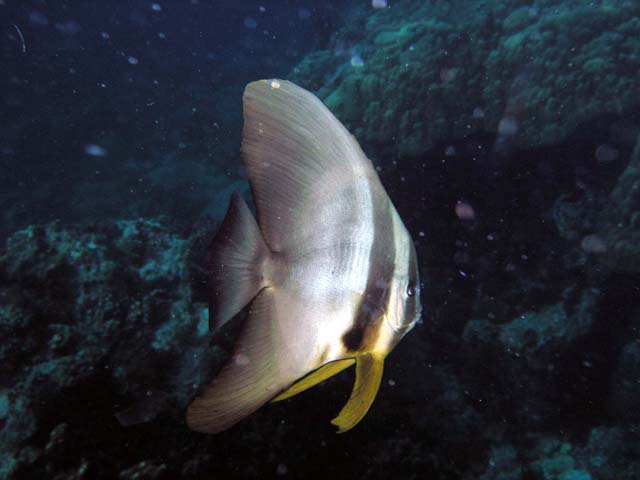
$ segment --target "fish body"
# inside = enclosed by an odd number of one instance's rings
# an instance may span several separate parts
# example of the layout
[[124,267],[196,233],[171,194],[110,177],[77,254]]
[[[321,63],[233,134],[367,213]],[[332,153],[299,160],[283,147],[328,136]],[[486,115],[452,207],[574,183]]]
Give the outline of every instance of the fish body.
[[243,97],[244,120],[242,154],[257,211],[257,222],[240,196],[234,193],[226,217],[210,248],[208,264],[211,281],[210,326],[215,329],[225,324],[249,304],[248,315],[231,359],[202,394],[195,399],[187,410],[187,423],[192,429],[213,434],[227,429],[268,402],[286,399],[356,364],[356,382],[349,401],[333,422],[343,433],[357,424],[367,412],[381,383],[383,360],[420,316],[419,285],[416,251],[411,238],[385,191],[374,168],[354,138],[314,95],[288,81],[262,80],[248,84]]

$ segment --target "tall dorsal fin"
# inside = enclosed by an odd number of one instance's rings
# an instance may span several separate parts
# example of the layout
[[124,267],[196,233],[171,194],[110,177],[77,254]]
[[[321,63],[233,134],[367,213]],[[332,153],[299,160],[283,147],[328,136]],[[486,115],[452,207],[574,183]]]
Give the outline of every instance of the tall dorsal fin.
[[[337,232],[344,236],[344,227],[358,223],[362,205],[371,201],[363,196],[379,193],[386,196],[374,169],[354,138],[316,96],[292,83],[281,80],[261,80],[248,84],[243,95],[244,120],[242,152],[257,209],[259,224],[268,245],[272,251],[282,252],[294,247],[299,252],[301,248],[313,249],[318,241],[332,242],[331,233]],[[314,221],[309,220],[309,212],[314,212]]]

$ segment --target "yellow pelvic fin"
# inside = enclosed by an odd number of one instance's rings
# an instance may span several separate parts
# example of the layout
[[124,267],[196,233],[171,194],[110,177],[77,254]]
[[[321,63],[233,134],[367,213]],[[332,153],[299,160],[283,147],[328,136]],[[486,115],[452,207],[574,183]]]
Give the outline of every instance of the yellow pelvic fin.
[[300,393],[337,374],[355,363],[353,358],[339,360],[326,364],[299,380],[283,392],[274,398],[271,402],[276,402],[284,400]]
[[384,355],[373,353],[366,353],[356,357],[356,379],[354,387],[350,397],[347,403],[340,412],[338,416],[331,421],[332,424],[338,427],[338,433],[344,433],[357,425],[367,413],[377,394],[382,378],[384,359]]

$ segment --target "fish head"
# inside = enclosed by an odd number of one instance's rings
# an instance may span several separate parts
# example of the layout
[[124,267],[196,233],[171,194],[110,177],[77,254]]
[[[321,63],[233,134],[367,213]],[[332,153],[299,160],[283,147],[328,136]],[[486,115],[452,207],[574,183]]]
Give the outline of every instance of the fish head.
[[391,285],[390,296],[385,315],[386,320],[393,332],[393,346],[413,328],[421,317],[420,286],[419,272],[415,246],[407,232],[396,257],[396,266]]

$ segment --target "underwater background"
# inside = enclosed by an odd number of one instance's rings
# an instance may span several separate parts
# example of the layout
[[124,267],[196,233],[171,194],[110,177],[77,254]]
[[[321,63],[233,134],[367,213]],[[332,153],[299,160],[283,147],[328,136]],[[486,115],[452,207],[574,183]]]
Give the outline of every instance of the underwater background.
[[[562,1],[318,0],[236,0],[92,1],[0,0],[0,479],[103,479],[318,478],[534,480],[640,479],[640,0]],[[185,408],[198,389],[222,363],[233,333],[209,334],[205,249],[222,219],[233,190],[251,198],[239,155],[242,126],[241,94],[248,81],[272,77],[288,79],[318,95],[360,141],[416,243],[422,279],[423,319],[387,359],[383,384],[368,416],[353,431],[337,436],[329,421],[346,401],[354,379],[350,370],[297,397],[263,408],[227,432],[212,436],[191,432],[184,423]]]

